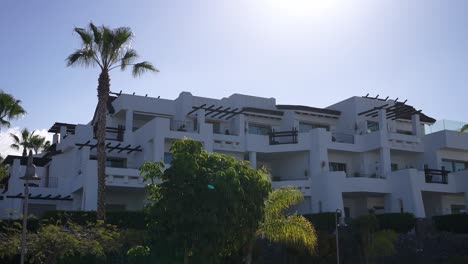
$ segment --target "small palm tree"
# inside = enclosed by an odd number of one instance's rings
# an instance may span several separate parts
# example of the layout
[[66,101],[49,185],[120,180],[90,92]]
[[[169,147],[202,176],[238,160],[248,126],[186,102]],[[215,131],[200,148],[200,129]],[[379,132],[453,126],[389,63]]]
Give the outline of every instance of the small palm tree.
[[13,142],[10,147],[16,150],[20,150],[22,147],[23,151],[22,154],[23,156],[27,156],[27,151],[33,149],[33,147],[31,143],[31,141],[34,137],[34,130],[31,134],[30,131],[26,128],[25,128],[21,131],[21,135],[19,136],[13,133],[10,133],[10,135],[13,140]]
[[468,124],[465,125],[461,128],[460,132],[463,132],[468,130]]
[[90,23],[88,29],[80,28],[73,29],[81,37],[81,47],[67,57],[67,66],[83,66],[85,67],[98,66],[101,72],[99,76],[97,89],[98,95],[97,116],[97,165],[98,185],[97,220],[105,220],[105,171],[106,157],[105,134],[107,105],[110,89],[110,81],[109,72],[117,68],[124,70],[129,66],[133,66],[132,73],[134,77],[136,77],[147,71],[158,71],[151,63],[146,61],[135,63],[138,56],[137,52],[130,46],[134,35],[129,27],[120,27],[115,29],[111,29],[105,26],[97,27],[92,23]]
[[[315,230],[311,223],[304,217],[297,214],[285,215],[285,210],[303,200],[303,196],[300,191],[293,187],[284,187],[271,192],[265,204],[265,209],[264,220],[260,225],[256,233],[256,237],[266,238],[271,241],[281,243],[290,247],[308,252],[311,254],[315,252],[315,248],[317,243],[317,235]],[[249,247],[247,256],[244,263],[251,264],[253,244],[252,242]]]
[[11,95],[3,92],[4,91],[0,91],[0,126],[3,126],[10,127],[10,121],[18,118],[27,113],[26,112],[26,111],[22,108],[20,99],[19,101]]
[[47,150],[50,146],[50,141],[47,141],[46,138],[39,135],[35,135],[30,138],[30,144],[32,149],[34,150],[35,154],[37,154],[42,150]]

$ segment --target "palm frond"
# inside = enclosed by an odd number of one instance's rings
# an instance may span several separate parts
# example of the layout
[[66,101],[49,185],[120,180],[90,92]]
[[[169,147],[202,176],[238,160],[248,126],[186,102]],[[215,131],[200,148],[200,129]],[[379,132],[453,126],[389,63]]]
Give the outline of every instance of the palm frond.
[[92,37],[89,32],[82,28],[75,28],[74,31],[80,36],[83,43],[83,44],[87,45],[91,45],[93,40]]
[[17,144],[11,144],[10,146],[12,149],[19,150],[20,148],[21,147]]
[[21,142],[19,138],[16,134],[10,133],[10,135],[12,138],[15,144],[19,144]]
[[91,49],[81,49],[76,51],[67,57],[66,62],[67,60],[67,66],[78,66],[76,65],[88,67],[93,66],[97,63],[98,63],[95,59],[94,55],[94,51]]
[[102,37],[102,33],[98,27],[97,27],[91,22],[89,25],[90,31],[92,31],[93,35],[93,39],[95,44],[98,46],[102,45],[101,44]]
[[102,35],[102,39],[101,43],[100,50],[101,61],[104,67],[105,68],[109,68],[111,64],[111,57],[113,53],[112,48],[112,41],[114,37],[113,32],[112,30],[107,27],[103,26],[101,26]]
[[121,65],[120,63],[121,70],[125,70],[128,65],[132,63],[134,59],[138,58],[138,56],[137,52],[133,49],[128,49],[130,50],[127,50],[120,60]]
[[317,235],[315,230],[311,223],[307,219],[300,215],[295,214],[287,217],[281,217],[270,221],[266,221],[260,228],[258,232],[259,236],[260,236],[274,242],[278,242],[293,248],[306,251],[311,254],[315,253],[315,249],[317,242]]
[[137,77],[148,71],[159,72],[159,70],[154,67],[150,62],[146,61],[143,62],[134,64],[133,66],[132,75],[135,77]]
[[285,187],[273,191],[266,202],[265,207],[265,213],[266,217],[270,217],[275,216],[281,214],[285,210],[299,202],[304,199],[302,193],[294,187]]
[[27,113],[21,105],[21,101],[16,99],[11,95],[3,92],[4,91],[0,91],[0,125],[9,127],[10,125],[9,119],[10,120],[17,119]]
[[460,132],[463,132],[468,130],[468,124],[464,125],[460,130]]

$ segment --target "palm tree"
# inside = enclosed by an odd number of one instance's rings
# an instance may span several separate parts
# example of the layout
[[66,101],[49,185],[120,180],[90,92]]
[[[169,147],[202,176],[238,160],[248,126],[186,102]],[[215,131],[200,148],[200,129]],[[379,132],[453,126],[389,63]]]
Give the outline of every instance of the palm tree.
[[463,132],[468,130],[468,124],[465,125],[461,128],[460,132]]
[[31,147],[35,152],[35,154],[37,154],[42,150],[47,150],[50,146],[50,141],[47,141],[46,138],[39,135],[35,135],[30,138],[30,143]]
[[278,242],[293,248],[305,251],[310,253],[314,253],[317,242],[317,235],[315,230],[311,223],[304,217],[296,213],[289,215],[285,215],[285,210],[301,201],[304,197],[300,191],[293,187],[285,187],[272,191],[265,203],[265,207],[264,220],[260,224],[255,237],[248,246],[247,255],[245,259],[245,263],[250,264],[252,260],[252,253],[254,241],[258,237],[265,238],[274,242]]
[[110,90],[110,81],[109,72],[114,69],[119,68],[124,71],[128,66],[133,66],[132,75],[136,77],[147,71],[158,71],[151,63],[146,61],[135,63],[138,56],[137,52],[131,48],[131,43],[134,35],[129,27],[122,27],[111,29],[105,26],[96,27],[93,23],[90,23],[87,29],[81,28],[75,28],[74,31],[81,37],[82,47],[67,57],[67,66],[82,66],[87,67],[94,66],[98,66],[101,71],[99,77],[97,90],[98,94],[97,117],[97,165],[98,185],[97,220],[105,220],[105,170],[106,156],[105,137],[106,115],[107,103]]
[[31,140],[35,137],[34,132],[34,130],[31,134],[28,129],[24,128],[21,132],[21,133],[20,137],[13,133],[9,133],[13,140],[13,145],[12,143],[10,147],[16,150],[20,150],[21,147],[23,150],[22,156],[27,156],[27,151],[33,149],[33,147],[31,143]]
[[4,126],[9,127],[11,125],[9,121],[20,117],[26,113],[26,111],[22,108],[20,99],[19,101],[11,95],[6,93],[2,91],[0,91],[0,126]]

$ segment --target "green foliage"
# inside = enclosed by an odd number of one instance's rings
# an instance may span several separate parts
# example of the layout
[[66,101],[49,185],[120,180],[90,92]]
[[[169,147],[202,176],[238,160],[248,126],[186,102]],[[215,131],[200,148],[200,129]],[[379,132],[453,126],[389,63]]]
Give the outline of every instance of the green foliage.
[[294,187],[284,187],[271,192],[265,204],[265,218],[258,229],[257,234],[262,237],[274,242],[280,242],[288,246],[297,250],[302,250],[310,254],[314,253],[317,242],[317,236],[314,228],[310,222],[304,217],[298,214],[294,214],[287,216],[284,211],[304,199],[302,193]]
[[[26,248],[26,258],[32,263],[56,263],[56,262],[72,256],[93,256],[104,259],[110,254],[117,251],[120,247],[119,238],[119,234],[114,226],[99,223],[82,226],[70,222],[65,225],[44,225],[39,228],[37,232],[28,233]],[[20,252],[21,226],[14,226],[6,229],[5,232],[0,233],[0,259],[12,259]]]
[[[22,219],[9,219],[5,220],[0,220],[0,232],[4,232],[11,228],[21,228],[22,226]],[[39,229],[40,225],[40,220],[35,217],[31,216],[28,217],[27,226],[27,230],[31,232],[35,232]]]
[[201,143],[189,139],[175,140],[171,148],[173,159],[170,167],[161,174],[159,170],[161,165],[157,163],[142,165],[142,175],[148,178],[155,176],[161,180],[158,184],[155,178],[147,187],[148,203],[146,208],[148,225],[152,238],[153,248],[157,255],[167,257],[166,262],[174,261],[178,263],[188,259],[205,263],[216,263],[220,256],[227,255],[237,251],[251,239],[263,217],[264,203],[271,189],[270,183],[263,171],[252,169],[245,161],[238,161],[231,157],[216,153],[208,153],[202,149]]
[[435,216],[433,217],[433,221],[437,230],[441,231],[445,231],[455,233],[468,233],[468,214],[453,214],[451,215],[445,215]]
[[398,233],[407,233],[412,230],[415,226],[415,219],[413,214],[409,213],[387,213],[383,214],[376,214],[377,219],[379,224],[379,230],[393,230]]
[[136,264],[138,264],[151,263],[150,256],[150,251],[149,247],[145,246],[135,246],[128,250],[127,252],[129,263]]
[[460,132],[463,132],[468,130],[468,124],[464,125],[460,130]]
[[394,244],[397,238],[396,232],[392,230],[382,230],[378,231],[378,221],[377,217],[373,214],[369,214],[367,215],[363,215],[355,219],[351,223],[351,227],[356,238],[360,246],[362,252],[361,254],[363,259],[365,263],[371,263],[375,257],[383,256],[387,256],[391,255],[395,253],[395,248]]
[[6,179],[8,177],[9,173],[9,168],[8,164],[5,164],[3,163],[4,159],[0,154],[0,185],[2,184],[2,180]]
[[26,114],[26,112],[21,105],[21,101],[16,99],[15,97],[2,91],[0,91],[0,126],[4,126],[9,127],[11,125],[9,121],[16,119]]
[[[143,211],[110,211],[106,213],[106,223],[117,226],[117,227],[127,229],[135,229],[142,230],[146,228],[145,215]],[[85,225],[88,223],[96,223],[96,211],[56,211],[49,211],[44,214],[43,219],[53,223],[57,222],[64,223],[71,221],[78,224]]]
[[397,233],[392,230],[382,230],[376,232],[372,234],[371,240],[366,249],[370,258],[379,257],[390,256],[396,253],[395,244],[398,237]]
[[305,219],[306,218],[312,223],[316,230],[319,230],[325,232],[330,233],[334,232],[335,228],[335,212],[322,212],[324,213],[308,214],[304,215]]

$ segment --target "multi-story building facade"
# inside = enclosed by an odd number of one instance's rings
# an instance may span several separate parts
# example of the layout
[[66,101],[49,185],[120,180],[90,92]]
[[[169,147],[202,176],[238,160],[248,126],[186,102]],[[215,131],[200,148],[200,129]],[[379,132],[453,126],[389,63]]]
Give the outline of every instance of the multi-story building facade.
[[[219,100],[194,96],[183,91],[176,100],[171,100],[124,94],[112,96],[108,105],[107,134],[106,205],[109,210],[137,210],[143,207],[145,195],[143,180],[138,169],[142,162],[160,160],[170,165],[171,155],[169,149],[174,140],[187,137],[201,142],[207,151],[230,155],[240,160],[248,160],[253,168],[265,167],[269,173],[273,187],[296,186],[306,197],[295,209],[301,213],[316,213],[342,209],[349,218],[369,212],[411,212],[417,217],[428,217],[439,214],[449,214],[464,211],[468,200],[468,133],[444,130],[429,134],[425,134],[425,125],[431,125],[436,121],[406,103],[394,100],[365,97],[353,97],[325,108],[294,105],[278,105],[274,98],[263,98],[237,94]],[[94,134],[94,119],[88,124],[73,124],[55,123],[48,132],[54,133],[52,149],[33,158],[37,173],[42,180],[31,186],[29,203],[32,212],[38,214],[46,210],[95,210],[97,193],[96,140]],[[12,209],[21,212],[24,184],[19,178],[25,174],[26,157],[8,156],[4,161],[10,165],[10,177],[4,181],[0,194],[0,214],[6,218]]]

